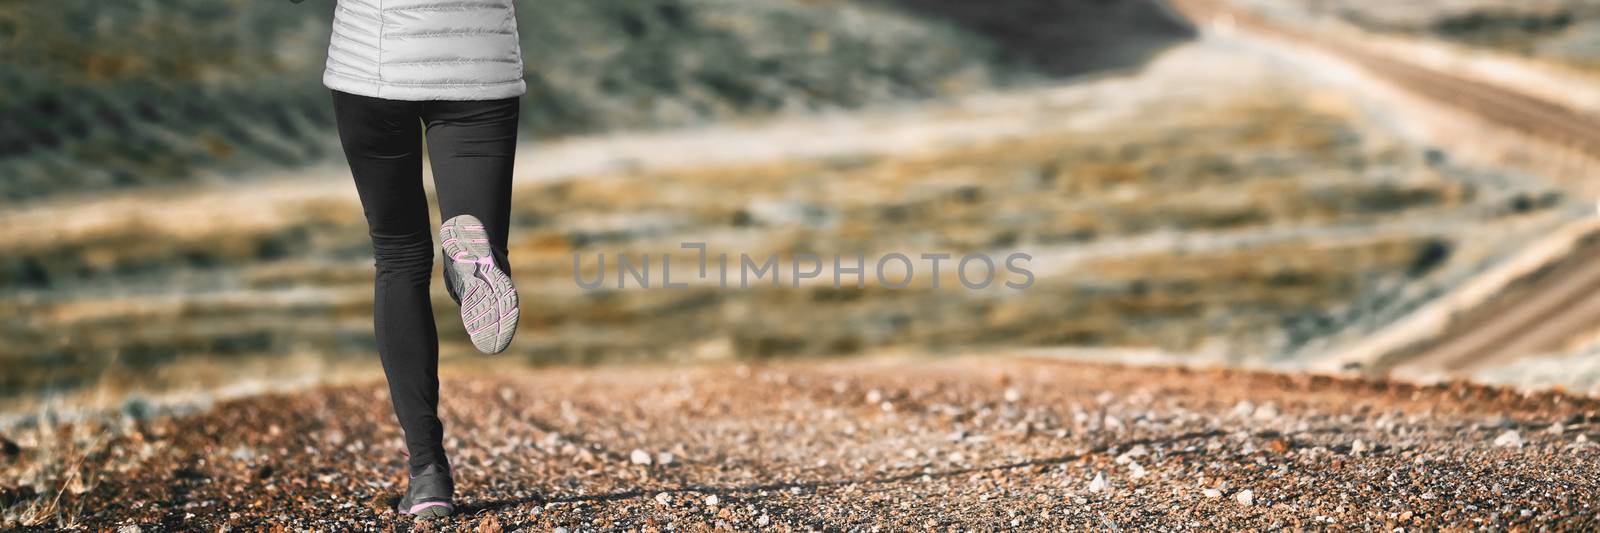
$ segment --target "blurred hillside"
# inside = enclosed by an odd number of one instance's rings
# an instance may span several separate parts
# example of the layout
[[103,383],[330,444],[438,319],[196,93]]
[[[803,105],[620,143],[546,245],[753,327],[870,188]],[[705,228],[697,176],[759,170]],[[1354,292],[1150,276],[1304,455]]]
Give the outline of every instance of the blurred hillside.
[[[1573,216],[1576,200],[1540,176],[1473,162],[1396,127],[1394,111],[1294,56],[1222,35],[1187,41],[1194,31],[1153,1],[767,0],[552,0],[520,9],[531,93],[523,101],[527,145],[519,157],[510,258],[528,308],[508,359],[529,364],[750,359],[867,354],[1070,349],[1142,350],[1177,359],[1229,363],[1290,361],[1371,333],[1457,286]],[[350,368],[372,370],[372,259],[364,222],[330,130],[327,93],[319,82],[331,8],[327,3],[150,1],[111,4],[0,4],[0,109],[14,119],[0,123],[0,313],[1,409],[64,393],[203,390],[247,380],[317,379]],[[1030,254],[1037,282],[1029,291],[797,287],[728,289],[702,284],[679,290],[578,290],[572,256],[685,254],[682,242],[707,242],[711,252],[776,257],[942,253]],[[445,361],[468,359],[455,309],[435,284]]]
[[[1133,76],[967,97],[936,105],[542,143],[524,153],[515,196],[510,260],[527,304],[517,342],[494,364],[702,361],[867,354],[898,350],[926,354],[1019,349],[1098,348],[1152,350],[1195,361],[1252,362],[1292,358],[1336,337],[1360,336],[1412,310],[1563,219],[1569,200],[1537,179],[1453,162],[1449,155],[1403,138],[1374,119],[1362,102],[1299,71],[1221,40],[1178,47]],[[63,205],[43,204],[0,216],[1,271],[4,384],[19,404],[36,391],[201,389],[240,379],[300,379],[372,362],[370,250],[360,209],[342,169],[333,166],[300,180],[281,180],[158,195],[126,194]],[[711,252],[790,259],[801,253],[882,256],[890,252],[1004,255],[1026,250],[1038,282],[1028,291],[940,289],[833,288],[828,284],[724,289],[703,282],[680,290],[580,290],[573,281],[574,253],[593,267],[596,254],[618,255],[675,254],[674,279],[694,270],[682,242],[707,242]],[[456,311],[436,281],[434,302],[446,361],[477,360],[462,335]]]
[[1303,6],[1313,14],[1331,15],[1370,30],[1433,38],[1551,61],[1592,70],[1600,68],[1600,3],[1578,0],[1449,0],[1433,2],[1397,2],[1389,0],[1303,0],[1272,7],[1272,3],[1253,0],[1249,2],[1270,9],[1291,5]]
[[[1191,31],[1150,0],[1052,2],[1008,0],[999,5],[927,0],[897,2],[828,0],[547,0],[518,6],[529,88],[522,113],[527,138],[628,128],[688,125],[740,116],[859,107],[867,104],[950,95],[1135,64],[1150,53],[1189,36]],[[331,115],[320,77],[331,20],[332,0],[292,4],[283,0],[65,0],[0,3],[0,116],[0,203],[58,194],[233,177],[262,164],[293,165],[328,159]]]

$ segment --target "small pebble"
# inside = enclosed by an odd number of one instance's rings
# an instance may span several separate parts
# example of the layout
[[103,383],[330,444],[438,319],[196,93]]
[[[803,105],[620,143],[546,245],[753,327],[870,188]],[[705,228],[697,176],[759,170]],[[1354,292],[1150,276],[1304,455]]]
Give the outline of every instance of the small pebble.
[[1506,447],[1520,449],[1523,445],[1523,440],[1520,435],[1516,430],[1508,430],[1499,436],[1493,441],[1494,445],[1498,447]]
[[1108,484],[1102,473],[1097,473],[1096,475],[1089,485],[1088,490],[1092,493],[1100,493],[1106,491],[1108,488]]
[[1247,489],[1239,492],[1235,495],[1235,499],[1239,504],[1247,506],[1253,505],[1254,499],[1253,490]]
[[649,453],[638,449],[636,449],[631,452],[630,457],[632,463],[638,465],[645,465],[647,466],[652,464],[652,459]]

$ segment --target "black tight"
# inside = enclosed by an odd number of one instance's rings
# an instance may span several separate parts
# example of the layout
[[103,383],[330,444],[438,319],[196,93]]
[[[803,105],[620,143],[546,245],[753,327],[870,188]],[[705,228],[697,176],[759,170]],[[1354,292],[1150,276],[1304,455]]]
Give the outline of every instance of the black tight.
[[509,274],[506,249],[518,115],[518,98],[483,101],[401,101],[380,99],[333,91],[337,127],[369,227],[376,267],[374,331],[395,412],[404,432],[413,473],[432,463],[449,467],[442,443],[443,428],[438,416],[438,338],[429,295],[434,252],[433,229],[422,178],[424,127],[442,220],[469,213],[484,223],[497,264]]

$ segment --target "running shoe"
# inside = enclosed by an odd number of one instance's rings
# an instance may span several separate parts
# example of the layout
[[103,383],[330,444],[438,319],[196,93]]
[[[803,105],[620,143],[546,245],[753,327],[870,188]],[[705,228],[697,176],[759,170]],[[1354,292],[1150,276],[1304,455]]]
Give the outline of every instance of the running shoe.
[[495,354],[504,351],[514,336],[518,322],[519,312],[518,296],[511,279],[494,261],[483,224],[472,215],[459,215],[448,220],[441,226],[440,235],[446,258],[445,279],[452,296],[458,297],[463,323],[472,342],[482,353]]
[[449,471],[436,465],[429,465],[419,474],[410,476],[408,490],[398,504],[397,511],[401,514],[432,518],[448,516],[454,512],[452,503],[453,489],[453,480]]

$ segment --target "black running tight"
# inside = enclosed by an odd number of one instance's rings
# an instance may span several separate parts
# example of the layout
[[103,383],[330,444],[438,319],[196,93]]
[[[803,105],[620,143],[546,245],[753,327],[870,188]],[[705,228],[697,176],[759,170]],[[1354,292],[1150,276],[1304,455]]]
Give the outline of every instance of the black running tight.
[[442,220],[462,214],[471,214],[484,222],[496,261],[509,275],[506,248],[518,115],[518,98],[483,101],[407,101],[387,100],[333,91],[333,102],[339,134],[368,223],[376,266],[374,317],[374,333],[394,408],[404,433],[413,473],[432,463],[449,468],[442,442],[443,427],[438,416],[438,336],[429,296],[434,251],[433,233],[422,176],[424,131]]

